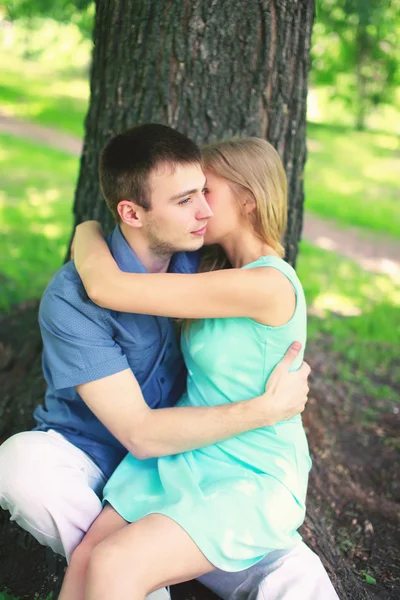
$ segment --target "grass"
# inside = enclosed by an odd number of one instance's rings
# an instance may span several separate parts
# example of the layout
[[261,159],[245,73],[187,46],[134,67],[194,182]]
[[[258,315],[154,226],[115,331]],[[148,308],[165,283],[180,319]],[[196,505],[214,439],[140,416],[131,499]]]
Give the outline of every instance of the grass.
[[0,70],[0,111],[8,115],[26,119],[39,124],[55,127],[59,129],[82,137],[84,116],[87,109],[89,93],[89,72],[91,41],[83,37],[76,25],[58,23],[49,19],[32,19],[28,21],[15,22],[11,27],[0,28],[0,45],[4,59]]
[[35,62],[31,63],[16,57],[9,57],[0,72],[0,109],[3,114],[28,120],[41,125],[54,127],[82,138],[84,130],[84,117],[86,113],[88,101],[88,74],[81,71],[59,70]]
[[79,163],[77,158],[36,144],[7,135],[0,135],[0,169],[2,173],[2,190],[0,194],[0,308],[7,308],[10,304],[40,296],[49,279],[62,263],[72,225],[72,204]]
[[[0,592],[0,600],[20,600],[20,598],[19,597],[15,597],[10,595],[6,592]],[[51,593],[46,599],[47,600],[52,600],[53,596]],[[40,600],[42,599],[38,597],[36,600]]]
[[316,339],[320,336],[327,336],[331,341],[331,350],[340,357],[341,364],[338,369],[343,380],[361,384],[366,393],[374,397],[399,402],[398,392],[395,388],[400,382],[400,370],[398,364],[398,340],[400,336],[400,290],[398,284],[386,275],[366,272],[354,262],[329,251],[322,250],[304,241],[301,244],[297,267],[297,271],[304,287],[309,311],[308,334],[309,339]]
[[398,180],[400,169],[400,151],[399,137],[392,134],[376,132],[358,132],[345,127],[322,124],[308,123],[308,140],[309,152],[305,175],[306,210],[327,218],[334,219],[343,226],[356,226],[387,234],[400,239],[400,200]]

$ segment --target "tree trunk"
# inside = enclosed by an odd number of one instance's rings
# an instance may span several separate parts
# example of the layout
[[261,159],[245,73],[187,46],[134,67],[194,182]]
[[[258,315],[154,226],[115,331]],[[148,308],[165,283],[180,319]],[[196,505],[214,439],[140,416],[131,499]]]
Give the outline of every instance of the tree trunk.
[[[290,205],[286,245],[289,262],[295,262],[302,225],[303,193],[303,171],[306,154],[305,133],[306,103],[310,42],[314,11],[314,0],[130,0],[98,0],[95,26],[90,106],[86,120],[86,131],[74,209],[76,224],[88,218],[98,218],[106,228],[111,226],[111,219],[100,193],[97,168],[99,154],[106,141],[113,135],[130,126],[153,121],[169,124],[201,143],[212,139],[244,134],[265,137],[272,142],[282,156],[288,177]],[[42,400],[44,389],[40,368],[40,339],[36,324],[37,306],[33,307],[1,321],[3,343],[0,347],[0,382],[3,391],[0,401],[0,439],[30,427],[33,406]],[[9,526],[6,512],[0,512],[0,588],[7,587],[22,598],[46,597],[51,592],[57,592],[65,564],[42,548],[15,526]],[[320,511],[325,498],[312,483],[305,536],[322,557],[328,567],[342,599],[368,598],[336,548]],[[193,584],[184,584],[173,591],[176,598],[211,598],[212,594]]]
[[175,127],[199,143],[236,135],[253,135],[267,138],[279,151],[287,172],[289,188],[289,214],[286,246],[288,260],[294,265],[302,227],[303,187],[303,171],[306,154],[305,134],[307,85],[310,43],[314,12],[313,0],[180,0],[100,0],[97,4],[94,38],[95,43],[91,76],[91,100],[86,122],[86,133],[74,208],[76,224],[88,218],[97,218],[108,228],[112,221],[100,192],[97,169],[99,153],[107,140],[115,134],[131,126],[146,122],[159,122]]

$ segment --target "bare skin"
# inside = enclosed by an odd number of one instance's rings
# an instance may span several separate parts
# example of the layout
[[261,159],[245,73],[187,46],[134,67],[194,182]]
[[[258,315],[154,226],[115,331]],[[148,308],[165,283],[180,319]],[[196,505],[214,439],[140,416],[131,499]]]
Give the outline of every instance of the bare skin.
[[129,524],[108,504],[93,524],[82,542],[73,553],[63,584],[59,600],[100,600],[112,597],[117,598],[143,599],[154,590],[200,576],[214,569],[185,531],[169,518],[158,514],[150,515],[133,524]]

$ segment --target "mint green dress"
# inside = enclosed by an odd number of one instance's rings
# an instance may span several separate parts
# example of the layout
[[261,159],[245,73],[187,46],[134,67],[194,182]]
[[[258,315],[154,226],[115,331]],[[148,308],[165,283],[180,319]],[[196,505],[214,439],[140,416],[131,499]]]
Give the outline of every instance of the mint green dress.
[[[215,567],[227,571],[239,571],[252,566],[274,549],[289,549],[301,539],[297,531],[304,518],[308,475],[311,464],[306,437],[300,415],[292,419],[242,434],[228,440],[199,449],[156,459],[139,460],[128,453],[111,477],[104,489],[104,501],[110,503],[125,520],[132,522],[152,513],[164,514],[178,523],[191,537],[205,556]],[[188,372],[187,391],[179,402],[178,406],[212,406],[248,399],[263,393],[267,379],[292,342],[299,339],[305,347],[306,335],[306,306],[302,287],[293,268],[278,257],[266,256],[242,268],[266,266],[278,269],[288,277],[296,292],[296,308],[293,316],[285,325],[278,327],[265,326],[247,318],[206,319],[196,321],[183,330],[181,344]],[[300,367],[303,356],[299,356],[292,369]]]

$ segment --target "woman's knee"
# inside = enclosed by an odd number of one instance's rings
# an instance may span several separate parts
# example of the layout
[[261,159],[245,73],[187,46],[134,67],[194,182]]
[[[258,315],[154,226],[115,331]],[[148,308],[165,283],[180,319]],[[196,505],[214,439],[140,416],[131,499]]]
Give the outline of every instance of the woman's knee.
[[149,571],[140,559],[140,552],[136,553],[133,548],[128,552],[117,541],[105,539],[101,542],[91,549],[89,561],[89,575],[91,579],[98,582],[103,581],[106,586],[111,578],[125,579],[128,585],[137,591],[141,590],[145,596],[152,589],[152,583],[149,576]]
[[92,553],[96,545],[87,542],[84,538],[80,544],[74,549],[71,555],[69,563],[69,567],[72,569],[81,571],[85,572],[87,571]]

